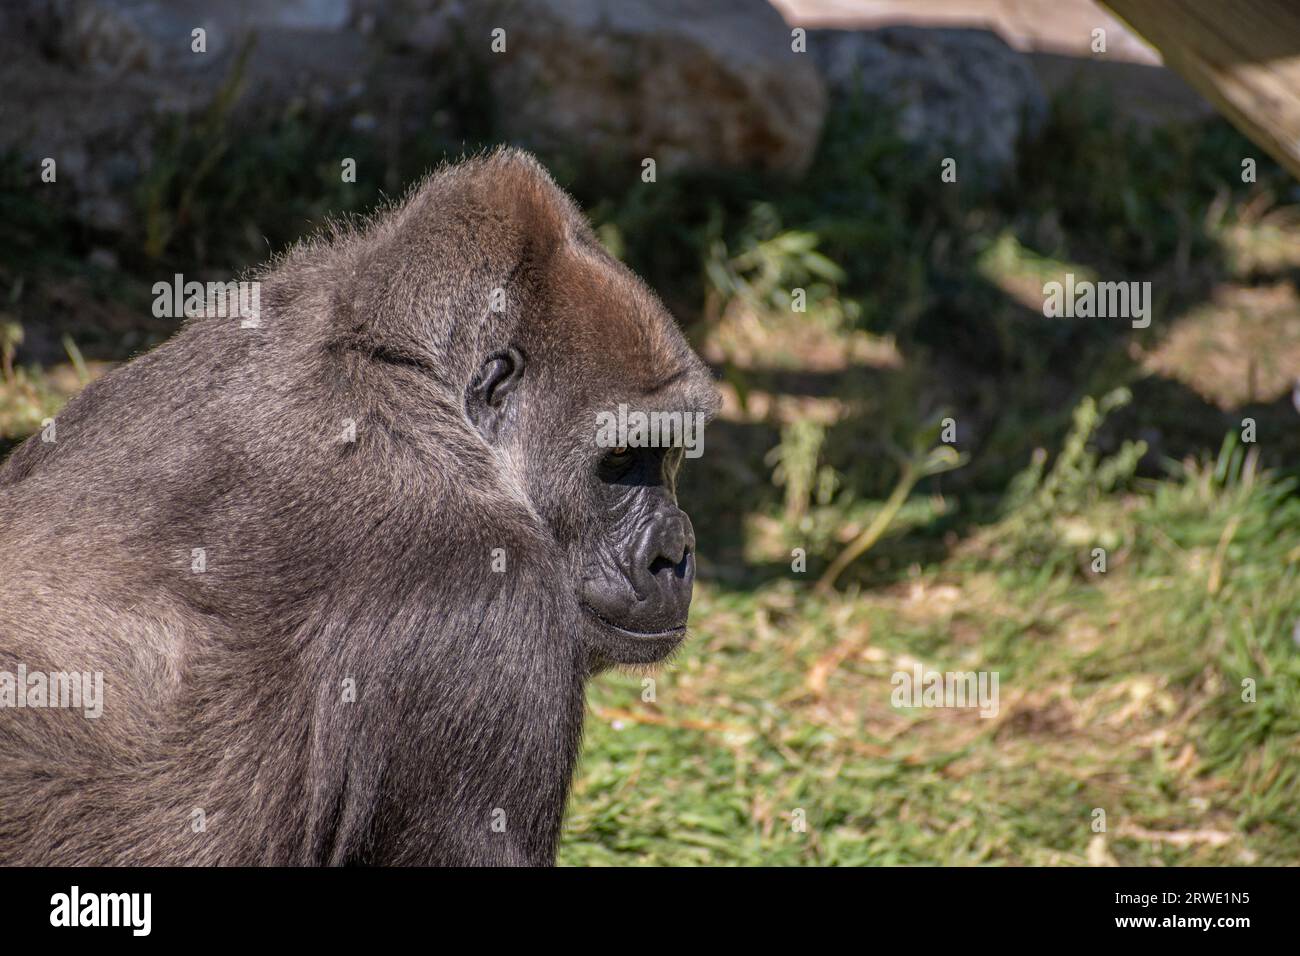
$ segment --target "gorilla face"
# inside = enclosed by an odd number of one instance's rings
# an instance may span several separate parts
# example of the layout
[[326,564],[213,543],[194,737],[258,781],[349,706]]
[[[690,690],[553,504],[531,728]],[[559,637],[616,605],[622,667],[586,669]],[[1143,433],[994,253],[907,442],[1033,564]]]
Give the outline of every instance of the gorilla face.
[[674,649],[684,636],[695,571],[695,536],[689,517],[677,505],[674,481],[683,456],[680,448],[646,447],[618,447],[603,454],[596,467],[597,485],[595,495],[607,520],[582,569],[579,592],[582,609],[598,638],[619,663],[658,661]]
[[[510,456],[551,536],[569,553],[571,587],[581,613],[582,637],[594,668],[616,663],[650,663],[664,659],[684,639],[695,571],[695,536],[691,521],[677,503],[676,480],[685,458],[683,444],[692,447],[719,404],[717,391],[705,366],[690,348],[669,314],[638,278],[599,247],[584,220],[573,219],[540,273],[552,280],[535,294],[539,310],[515,328],[515,340],[488,358],[470,390],[470,415],[483,432],[485,418],[500,423],[486,430]],[[627,428],[615,442],[600,434],[601,418],[681,423],[640,432]]]

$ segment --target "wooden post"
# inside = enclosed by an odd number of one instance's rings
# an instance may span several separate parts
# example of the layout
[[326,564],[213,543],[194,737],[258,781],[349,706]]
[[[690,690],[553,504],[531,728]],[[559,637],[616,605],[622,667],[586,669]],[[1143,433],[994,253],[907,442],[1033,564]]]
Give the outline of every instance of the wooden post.
[[1300,179],[1300,4],[1294,0],[1100,0],[1107,7],[1161,52],[1165,63],[1202,94],[1241,131]]

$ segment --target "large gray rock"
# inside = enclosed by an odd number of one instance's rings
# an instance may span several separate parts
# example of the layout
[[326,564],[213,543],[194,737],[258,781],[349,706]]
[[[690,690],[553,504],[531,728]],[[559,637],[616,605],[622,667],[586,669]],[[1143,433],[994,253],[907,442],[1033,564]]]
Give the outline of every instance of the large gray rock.
[[[37,38],[47,52],[74,69],[113,75],[125,72],[205,68],[248,32],[268,30],[311,31],[338,31],[347,27],[352,13],[351,0],[227,0],[221,4],[192,0],[53,0],[37,5],[28,0],[16,0],[17,5],[41,11],[31,19]],[[205,30],[206,54],[197,54],[191,49],[192,31],[198,28]]]
[[1039,129],[1047,114],[1047,99],[1028,61],[993,33],[984,30],[894,27],[877,30],[821,30],[811,32],[808,45],[834,96],[862,95],[896,111],[899,135],[928,158],[952,156],[958,160],[959,180],[967,169],[982,178],[996,179],[1015,163],[1017,141]]
[[[719,0],[705,5],[694,0],[506,0],[470,4],[455,0],[394,0],[388,16],[378,15],[378,30],[402,23],[406,41],[436,57],[450,54],[463,43],[482,63],[496,103],[498,121],[505,136],[528,145],[583,150],[616,158],[654,158],[660,170],[684,167],[752,167],[796,173],[805,170],[816,148],[826,108],[824,87],[809,55],[792,51],[791,30],[767,0]],[[491,52],[492,30],[505,29],[505,51]]]
[[[766,0],[722,0],[707,6],[686,0],[230,0],[3,0],[0,8],[0,151],[17,150],[31,162],[34,178],[44,157],[58,161],[58,185],[84,220],[109,231],[131,228],[134,187],[156,164],[154,135],[160,117],[202,115],[224,90],[242,89],[227,124],[236,131],[251,111],[277,116],[303,102],[353,113],[356,129],[382,115],[399,115],[408,126],[437,121],[435,91],[450,83],[477,84],[494,103],[501,137],[536,146],[582,151],[633,164],[652,156],[661,170],[686,166],[763,168],[797,173],[806,167],[815,149],[825,111],[825,89],[810,56],[792,52],[790,30]],[[193,29],[205,29],[207,52],[191,50]],[[506,30],[506,51],[492,52],[492,30]]]
[[[295,96],[325,103],[347,100],[357,82],[355,64],[364,61],[366,42],[350,25],[353,0],[291,0],[275,4],[252,0],[234,0],[221,4],[190,0],[11,0],[0,9],[0,87],[6,91],[0,109],[0,151],[14,149],[32,161],[34,180],[44,157],[58,162],[58,186],[42,184],[36,188],[70,189],[78,216],[97,227],[114,231],[130,226],[132,190],[154,163],[152,135],[157,117],[169,114],[196,115],[206,110],[222,88],[234,80],[237,54],[256,35],[256,50],[243,69],[239,108],[277,110]],[[206,53],[193,52],[191,31],[200,26],[206,31]]]

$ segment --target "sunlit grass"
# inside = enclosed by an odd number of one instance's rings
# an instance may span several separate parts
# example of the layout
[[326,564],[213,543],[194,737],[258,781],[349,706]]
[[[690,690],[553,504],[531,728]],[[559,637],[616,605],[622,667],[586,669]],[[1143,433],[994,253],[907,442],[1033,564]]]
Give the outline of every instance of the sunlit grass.
[[[595,681],[585,754],[566,829],[562,863],[757,864],[1295,864],[1300,860],[1300,655],[1290,636],[1300,613],[1299,504],[1286,487],[1252,474],[1224,484],[1195,469],[1185,477],[1095,508],[1098,526],[1120,521],[1131,548],[1103,574],[1087,577],[1068,559],[1046,576],[1032,560],[993,558],[998,529],[892,587],[822,600],[798,574],[745,593],[705,584],[696,600],[693,640],[677,662],[655,678],[655,701],[645,702],[645,675],[611,675]],[[900,711],[891,706],[891,675],[915,661],[937,670],[998,670],[1001,708],[993,719],[956,709]],[[1097,809],[1105,810],[1106,832],[1092,829]],[[1244,680],[1255,683],[1255,701],[1242,700]],[[806,833],[792,827],[797,809],[805,811]]]

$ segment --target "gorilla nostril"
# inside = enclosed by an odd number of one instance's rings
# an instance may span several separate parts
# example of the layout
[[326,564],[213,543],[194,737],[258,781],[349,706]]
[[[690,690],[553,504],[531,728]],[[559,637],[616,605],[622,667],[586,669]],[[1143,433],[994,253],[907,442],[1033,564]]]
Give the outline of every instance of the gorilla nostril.
[[655,558],[650,564],[649,569],[651,575],[657,575],[662,571],[668,569],[674,569],[677,567],[676,563],[661,555]]
[[641,557],[643,571],[638,574],[647,574],[650,580],[658,581],[660,587],[671,586],[675,592],[682,586],[688,585],[693,577],[692,555],[695,543],[694,534],[688,519],[678,510],[674,513],[656,515],[654,524],[643,542],[646,547]]
[[682,549],[680,559],[675,561],[670,557],[662,555],[657,556],[649,565],[649,571],[652,576],[656,576],[662,571],[668,570],[677,578],[685,577],[692,552],[691,547],[687,546]]

